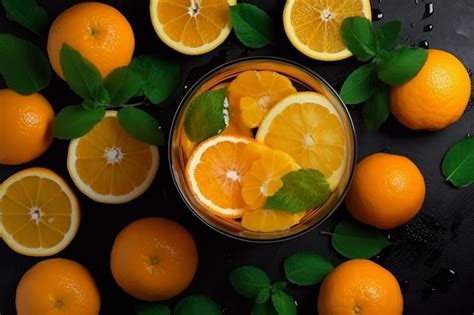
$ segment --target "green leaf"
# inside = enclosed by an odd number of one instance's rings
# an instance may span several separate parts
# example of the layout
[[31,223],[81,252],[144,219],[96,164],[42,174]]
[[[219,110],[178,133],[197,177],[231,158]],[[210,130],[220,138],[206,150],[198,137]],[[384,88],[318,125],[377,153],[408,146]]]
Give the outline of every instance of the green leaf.
[[146,112],[137,108],[133,107],[126,107],[121,109],[118,113],[118,119],[120,124],[131,137],[139,141],[152,145],[164,145],[165,141],[164,136],[160,128],[157,120],[152,116]]
[[105,115],[106,111],[102,108],[86,109],[82,106],[69,106],[62,109],[56,116],[53,129],[53,133],[56,138],[66,140],[74,139],[83,136],[93,129],[95,125],[101,121]]
[[344,20],[341,26],[341,35],[344,43],[356,58],[362,61],[367,61],[376,55],[375,49],[376,51],[375,42],[376,44],[375,36],[371,21],[363,17],[349,17]]
[[49,26],[49,18],[47,13],[45,9],[38,5],[35,0],[2,0],[3,7],[5,8],[7,18],[12,21],[14,21],[33,32],[42,37],[47,34]]
[[180,79],[180,64],[174,61],[166,60],[153,55],[144,55],[133,58],[130,67],[144,74],[145,78],[145,84],[142,89],[137,91],[136,96],[140,96],[144,95],[154,104],[158,104],[164,101],[176,88]]
[[289,173],[282,178],[283,186],[272,196],[268,198],[264,208],[282,210],[291,213],[297,213],[309,210],[317,207],[326,201],[331,193],[329,185],[327,181],[319,171],[311,169],[302,169]]
[[286,288],[287,286],[287,282],[285,281],[277,281],[279,282],[275,282],[271,287],[272,292],[273,291],[282,290]]
[[378,254],[383,249],[389,245],[389,243],[385,235],[381,232],[373,228],[350,221],[342,220],[336,227],[332,236],[332,244],[335,250],[344,257],[352,259],[357,258],[370,258]]
[[145,78],[143,74],[135,70],[130,67],[120,67],[112,71],[107,77],[104,82],[106,90],[107,90],[111,98],[110,103],[112,105],[123,105],[128,101],[144,86],[145,82]]
[[406,46],[402,46],[393,51],[387,52],[384,51],[380,53],[376,65],[376,69],[380,80],[392,86],[399,86],[409,81],[417,75],[427,60],[428,52],[426,49]]
[[250,48],[260,48],[272,43],[274,34],[273,33],[274,26],[271,17],[263,10],[254,5],[246,3],[241,3],[230,7],[230,15],[233,28],[238,39],[246,46]]
[[192,295],[184,298],[180,300],[177,304],[174,309],[174,315],[223,315],[223,313],[216,302],[206,296],[200,295]]
[[378,31],[376,35],[377,43],[379,50],[386,50],[390,48],[390,47],[396,40],[400,34],[401,30],[401,22],[399,21],[391,21],[382,25],[380,29]]
[[471,184],[474,180],[474,137],[468,136],[450,148],[447,152],[442,163],[442,171],[447,181],[451,182],[455,187],[465,187]]
[[284,260],[284,268],[287,279],[292,283],[302,286],[310,286],[318,283],[322,281],[328,273],[332,271],[334,267],[331,263],[323,258],[314,251],[302,251],[289,256]]
[[255,303],[259,304],[263,304],[267,302],[269,299],[271,294],[271,290],[270,286],[267,286],[259,291],[256,296],[255,299]]
[[228,102],[225,89],[221,89],[214,91],[208,91],[195,98],[188,108],[185,118],[184,125],[186,134],[191,141],[196,142],[200,142],[208,138],[218,134],[228,125]]
[[104,86],[101,75],[95,66],[85,58],[76,50],[64,42],[61,48],[60,55],[60,62],[65,79],[72,90],[78,95],[84,99],[89,99],[104,102],[111,99],[107,91]]
[[153,302],[147,303],[144,302],[137,304],[135,308],[136,314],[137,315],[171,315],[171,311],[169,307],[166,305],[162,303],[158,302]]
[[366,127],[370,131],[375,131],[386,121],[389,116],[390,112],[390,87],[382,83],[378,83],[374,88],[374,93],[370,99],[366,101],[363,107],[363,115]]
[[340,94],[341,97],[346,104],[358,104],[364,102],[372,96],[374,92],[374,87],[378,81],[377,75],[375,71],[375,64],[370,63],[360,67],[356,70],[347,78],[342,87]]
[[251,315],[278,315],[278,314],[274,307],[272,302],[269,299],[266,303],[262,304],[255,304],[253,308],[252,307]]
[[260,291],[266,288],[269,288],[271,283],[270,279],[266,273],[259,268],[252,266],[243,266],[233,270],[230,274],[229,279],[232,286],[239,294],[245,297],[250,298],[256,298]]
[[39,91],[45,88],[49,85],[51,76],[51,71],[48,60],[44,52],[35,45],[30,42],[9,34],[2,33],[0,36],[0,73],[2,74],[6,84],[9,88],[22,95],[29,95]]
[[283,291],[279,290],[272,293],[271,299],[274,307],[279,315],[295,315],[297,314],[296,305],[294,299]]

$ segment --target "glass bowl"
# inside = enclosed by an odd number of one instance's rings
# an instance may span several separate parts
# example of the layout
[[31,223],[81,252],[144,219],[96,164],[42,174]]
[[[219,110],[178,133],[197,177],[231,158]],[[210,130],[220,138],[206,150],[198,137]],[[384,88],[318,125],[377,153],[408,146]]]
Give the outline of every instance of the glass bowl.
[[[182,100],[173,119],[169,141],[169,162],[173,180],[181,197],[190,210],[204,223],[211,228],[223,234],[236,239],[254,242],[273,242],[287,240],[301,235],[315,228],[328,218],[342,202],[352,178],[356,159],[356,139],[354,126],[349,113],[346,107],[334,89],[319,75],[311,70],[292,61],[273,57],[252,57],[231,61],[211,71],[202,77],[187,93]],[[192,100],[197,96],[211,89],[221,83],[230,81],[242,72],[249,70],[266,70],[275,71],[289,78],[299,90],[316,91],[326,96],[330,101],[341,119],[346,138],[346,160],[344,172],[339,184],[324,204],[315,209],[308,211],[298,224],[284,231],[272,232],[255,232],[244,229],[239,221],[219,217],[205,209],[194,196],[186,180],[184,173],[187,159],[182,144],[184,129],[184,118]]]

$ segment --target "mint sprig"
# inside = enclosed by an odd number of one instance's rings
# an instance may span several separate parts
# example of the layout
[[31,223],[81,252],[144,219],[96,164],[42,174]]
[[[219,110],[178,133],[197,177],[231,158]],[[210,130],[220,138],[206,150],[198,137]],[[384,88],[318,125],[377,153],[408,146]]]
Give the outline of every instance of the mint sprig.
[[389,90],[391,86],[399,86],[409,81],[417,75],[425,63],[428,55],[427,49],[400,45],[395,49],[390,48],[396,41],[401,31],[401,22],[393,21],[383,24],[377,32],[370,21],[363,17],[349,17],[344,20],[341,27],[341,35],[345,44],[355,57],[361,61],[372,62],[362,66],[351,74],[344,83],[340,92],[341,97],[346,104],[354,104],[365,103],[363,110],[364,120],[369,130],[373,131],[379,128],[389,116],[390,108]]
[[263,10],[252,4],[244,3],[239,4],[230,7],[230,16],[232,24],[236,37],[246,46],[250,48],[260,48],[272,43],[274,35],[273,31],[274,27],[271,17]]

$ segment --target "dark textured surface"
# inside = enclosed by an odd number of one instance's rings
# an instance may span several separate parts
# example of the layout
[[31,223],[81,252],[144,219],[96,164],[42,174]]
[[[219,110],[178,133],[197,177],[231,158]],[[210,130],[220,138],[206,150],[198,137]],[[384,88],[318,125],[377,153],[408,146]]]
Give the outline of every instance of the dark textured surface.
[[[393,245],[374,259],[392,272],[400,282],[404,292],[405,314],[412,315],[424,314],[469,315],[474,314],[474,212],[474,186],[457,190],[444,182],[440,170],[440,162],[446,150],[465,135],[474,131],[474,110],[468,110],[460,121],[448,129],[435,133],[412,132],[399,125],[392,117],[377,134],[369,134],[363,128],[359,109],[351,109],[359,138],[359,158],[383,150],[408,156],[418,165],[425,177],[427,185],[427,198],[420,215],[407,225],[390,233]],[[75,190],[80,199],[82,214],[81,226],[75,239],[59,256],[76,260],[88,268],[95,278],[102,296],[101,314],[132,314],[135,301],[116,286],[109,270],[109,254],[115,236],[126,225],[136,219],[149,216],[172,217],[191,231],[199,248],[199,268],[193,283],[184,294],[206,294],[218,301],[227,314],[250,314],[251,303],[235,294],[228,284],[227,276],[234,267],[245,264],[255,264],[269,272],[275,281],[283,278],[281,262],[288,255],[299,250],[314,249],[336,264],[344,260],[330,248],[330,240],[318,232],[330,231],[339,220],[347,215],[343,207],[318,229],[297,239],[282,243],[266,245],[250,244],[229,239],[212,231],[196,219],[185,207],[174,188],[170,176],[163,146],[159,173],[149,191],[136,201],[123,205],[108,206],[92,202]],[[203,56],[187,57],[174,52],[164,46],[156,36],[149,20],[148,1],[144,0],[126,1],[106,1],[121,10],[132,23],[137,41],[136,54],[152,53],[177,59],[183,64],[183,79],[176,93],[163,106],[152,110],[167,131],[177,104],[187,88],[206,72],[226,61],[248,55],[274,55],[298,61],[318,72],[338,89],[344,79],[358,64],[354,59],[332,63],[318,62],[305,57],[292,47],[284,34],[281,23],[283,0],[250,1],[270,12],[276,24],[277,39],[274,46],[258,50],[248,50],[239,44],[233,35],[218,49]],[[402,42],[415,45],[426,39],[431,47],[448,50],[460,57],[468,68],[474,67],[474,2],[470,0],[434,0],[434,15],[422,20],[426,4],[421,0],[372,0],[372,6],[385,14],[381,22],[396,19],[402,20],[404,27]],[[22,256],[11,251],[4,243],[0,241],[0,315],[15,315],[14,301],[16,285],[24,272],[41,259]],[[19,170],[32,166],[48,167],[59,173],[72,184],[66,170],[67,143],[56,139],[49,151],[38,159],[28,164],[14,167],[0,166],[0,181]],[[58,111],[64,105],[76,104],[78,100],[68,89],[65,83],[56,78],[44,94]],[[297,300],[300,314],[316,314],[318,287],[301,288],[290,286],[289,291]],[[33,40],[41,46],[45,44],[17,25],[6,20],[4,12],[0,8],[0,32],[10,32]],[[45,0],[39,2],[47,8],[52,18],[77,1]],[[433,24],[432,32],[422,31],[427,24]],[[449,278],[453,283],[447,285],[444,278]],[[453,278],[449,268],[457,273]],[[174,305],[175,300],[171,300],[168,305]]]

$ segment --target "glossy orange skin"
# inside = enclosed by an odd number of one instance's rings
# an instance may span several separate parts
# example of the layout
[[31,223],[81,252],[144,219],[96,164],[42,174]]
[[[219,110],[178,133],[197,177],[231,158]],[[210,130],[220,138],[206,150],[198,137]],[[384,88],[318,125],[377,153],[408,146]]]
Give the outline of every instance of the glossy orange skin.
[[86,58],[96,66],[101,74],[104,78],[115,68],[128,65],[133,55],[135,43],[134,34],[130,25],[126,18],[117,10],[111,6],[102,3],[94,2],[85,2],[74,5],[60,14],[55,20],[50,28],[47,46],[48,55],[52,66],[54,70],[60,77],[64,79],[63,73],[60,64],[60,51],[63,43],[67,43],[82,54]]
[[394,116],[404,125],[411,129],[417,130],[421,129],[435,131],[446,127],[460,119],[464,112],[470,98],[471,92],[471,81],[468,73],[462,62],[453,55],[445,51],[430,49],[428,52],[428,58],[425,64],[419,73],[409,82],[401,86],[392,88],[391,93],[391,110]]
[[371,225],[381,229],[392,229],[409,221],[418,213],[422,206],[425,196],[426,189],[423,176],[420,171],[414,163],[406,157],[392,154],[382,153],[377,153],[364,158],[356,167],[352,183],[350,187],[345,201],[347,208],[353,217],[363,223]]
[[53,139],[52,128],[54,120],[54,112],[50,104],[44,97],[37,93],[27,96],[20,95],[9,89],[0,90],[0,164],[12,165],[16,165],[28,162],[36,158],[45,152],[49,147]]
[[373,262],[365,259],[353,259],[345,262],[336,267],[324,280],[321,285],[318,300],[318,309],[319,315],[402,315],[403,311],[403,297],[398,283],[396,279],[389,271]]
[[66,259],[57,258],[42,261],[36,264],[24,274],[18,285],[16,293],[16,303],[17,315],[56,315],[60,314],[69,315],[95,315],[99,314],[100,306],[100,298],[98,290],[93,279],[88,271],[81,265],[73,261]]
[[145,218],[131,223],[120,232],[114,243],[111,254],[111,268],[113,276],[119,286],[129,294],[138,299],[148,301],[158,301],[171,298],[182,292],[191,282],[196,272],[198,261],[197,249],[192,237],[186,229],[173,221],[163,218]]

